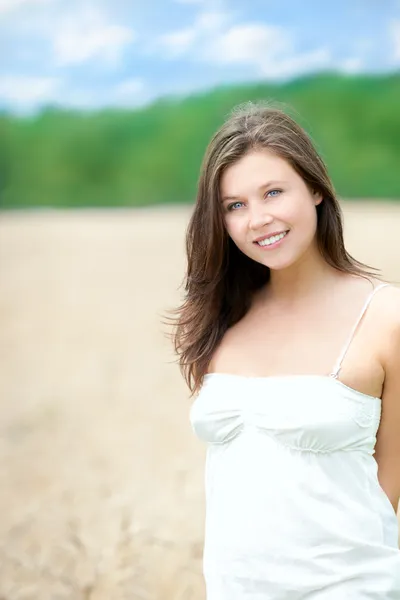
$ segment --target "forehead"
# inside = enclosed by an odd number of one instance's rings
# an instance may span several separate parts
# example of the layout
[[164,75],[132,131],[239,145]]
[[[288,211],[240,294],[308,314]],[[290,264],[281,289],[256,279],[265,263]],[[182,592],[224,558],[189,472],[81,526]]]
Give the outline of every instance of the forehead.
[[220,186],[222,195],[244,195],[248,192],[252,191],[270,180],[282,180],[286,181],[298,177],[297,173],[286,160],[267,150],[260,150],[246,154],[236,162],[228,167],[221,176]]

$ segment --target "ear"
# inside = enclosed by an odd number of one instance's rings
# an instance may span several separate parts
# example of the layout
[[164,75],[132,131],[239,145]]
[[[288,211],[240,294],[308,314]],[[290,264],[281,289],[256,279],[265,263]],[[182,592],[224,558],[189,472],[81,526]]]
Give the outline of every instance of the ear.
[[321,203],[323,199],[323,195],[319,191],[315,190],[312,191],[314,202],[314,203],[316,206],[320,204]]

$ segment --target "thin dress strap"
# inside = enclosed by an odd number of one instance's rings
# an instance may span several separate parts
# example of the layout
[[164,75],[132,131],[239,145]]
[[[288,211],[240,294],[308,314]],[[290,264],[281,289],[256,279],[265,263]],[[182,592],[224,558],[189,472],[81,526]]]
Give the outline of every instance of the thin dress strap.
[[330,376],[334,378],[337,378],[342,365],[343,360],[348,350],[354,335],[370,303],[376,292],[384,287],[389,286],[389,283],[382,283],[375,287],[369,295],[366,301],[356,322],[353,327],[346,343],[337,361],[334,369]]

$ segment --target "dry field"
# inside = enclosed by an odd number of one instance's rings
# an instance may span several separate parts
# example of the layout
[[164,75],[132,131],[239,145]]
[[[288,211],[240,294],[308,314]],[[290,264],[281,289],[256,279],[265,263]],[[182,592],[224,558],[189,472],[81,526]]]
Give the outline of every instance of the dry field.
[[[189,208],[158,208],[138,210],[42,211],[0,214],[0,396],[1,400],[0,441],[0,600],[200,600],[205,597],[201,571],[203,520],[203,465],[205,449],[192,433],[188,419],[190,402],[160,321],[164,311],[177,303],[184,266],[184,234]],[[346,240],[349,250],[356,257],[381,268],[386,279],[400,281],[400,204],[344,203]]]

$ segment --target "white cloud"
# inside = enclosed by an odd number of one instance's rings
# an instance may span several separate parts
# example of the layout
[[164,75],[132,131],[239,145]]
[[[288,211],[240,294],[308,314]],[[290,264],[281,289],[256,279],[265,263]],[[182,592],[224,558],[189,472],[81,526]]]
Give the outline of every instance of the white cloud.
[[23,114],[30,113],[43,106],[47,105],[67,107],[75,109],[100,109],[104,107],[113,107],[117,106],[125,108],[139,106],[144,104],[153,98],[144,81],[139,78],[126,79],[114,86],[105,86],[101,88],[83,87],[76,87],[58,78],[35,77],[25,76],[2,76],[0,80],[0,105],[12,107],[13,111]]
[[271,78],[284,78],[329,65],[330,55],[326,48],[318,48],[309,52],[296,53],[294,39],[284,27],[255,23],[248,23],[231,27],[209,42],[203,55],[206,60],[222,65],[237,65],[248,66],[254,76],[263,76]]
[[262,65],[266,57],[275,56],[282,52],[291,50],[291,39],[283,28],[276,26],[272,26],[261,24],[245,24],[234,26],[222,33],[213,41],[206,51],[206,56],[211,59],[212,58],[217,62],[224,64],[235,63],[233,64],[256,65]]
[[60,25],[53,31],[52,40],[57,66],[80,64],[95,59],[99,59],[114,64],[120,60],[126,47],[134,41],[135,36],[133,30],[123,25],[113,24],[98,10],[92,8],[84,10],[78,14],[71,15],[61,20]]
[[217,32],[223,29],[223,27],[227,26],[232,18],[230,14],[226,12],[213,10],[215,11],[204,11],[198,15],[195,23],[195,27],[200,33],[204,33],[208,32],[213,33]]
[[195,28],[187,28],[165,34],[159,37],[158,43],[167,53],[169,58],[173,58],[181,56],[192,46],[196,39],[197,35]]
[[147,91],[145,83],[142,78],[133,78],[124,80],[118,84],[115,88],[111,90],[111,94],[113,101],[113,103],[119,106],[131,106],[142,102],[147,95]]
[[205,0],[175,0],[176,3],[181,4],[195,5],[199,4],[203,4]]
[[58,104],[67,107],[74,109],[95,110],[110,107],[116,107],[127,108],[140,106],[149,101],[152,97],[143,80],[134,78],[125,80],[113,87],[106,87],[99,89],[94,89],[90,88],[82,89],[72,88],[63,90],[58,99]]
[[340,71],[350,74],[354,74],[359,73],[363,70],[364,64],[363,60],[359,57],[349,57],[338,63],[338,67]]
[[210,37],[217,34],[229,21],[230,15],[221,11],[203,11],[197,15],[193,25],[161,35],[150,47],[150,51],[156,52],[163,51],[167,58],[176,58],[182,56],[190,50],[203,44],[207,44]]
[[[123,23],[118,22],[110,11],[105,8],[95,4],[90,0],[86,0],[80,4],[75,1],[63,4],[63,0],[0,0],[3,4],[14,2],[21,8],[17,12],[7,14],[8,22],[8,29],[11,33],[28,38],[25,47],[31,46],[35,47],[37,42],[43,46],[43,41],[48,47],[48,52],[45,61],[57,67],[82,64],[94,60],[101,61],[101,65],[116,65],[122,58],[127,47],[135,41],[136,35],[132,28]],[[19,48],[11,45],[10,49],[11,55],[20,52]]]
[[42,104],[51,101],[57,97],[60,82],[58,78],[46,77],[20,76],[4,76],[0,77],[0,101],[8,104],[12,104],[21,110],[32,105]]
[[312,51],[279,57],[267,57],[260,69],[261,74],[268,78],[278,79],[281,78],[288,78],[302,74],[307,72],[316,71],[320,69],[325,68],[331,65],[331,59],[329,51],[325,48],[318,48]]
[[285,78],[330,65],[330,54],[326,48],[320,48],[307,52],[297,53],[294,38],[286,28],[280,26],[256,23],[233,24],[234,13],[219,11],[202,11],[197,16],[192,26],[165,34],[156,41],[153,50],[162,51],[165,58],[174,59],[186,55],[197,61],[207,62],[216,65],[238,67],[236,66],[248,67],[249,75],[253,77]]
[[389,25],[390,35],[393,46],[393,59],[395,63],[400,63],[400,19],[393,19]]
[[13,12],[23,7],[31,5],[38,5],[49,4],[55,1],[53,0],[0,0],[0,15],[4,15],[4,14]]

